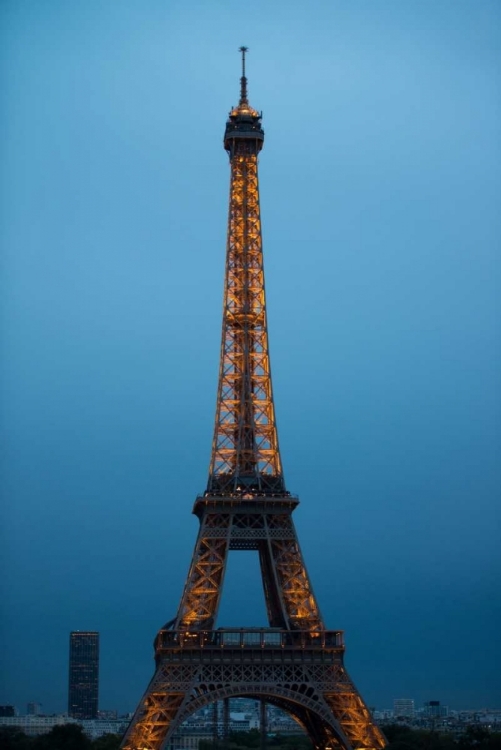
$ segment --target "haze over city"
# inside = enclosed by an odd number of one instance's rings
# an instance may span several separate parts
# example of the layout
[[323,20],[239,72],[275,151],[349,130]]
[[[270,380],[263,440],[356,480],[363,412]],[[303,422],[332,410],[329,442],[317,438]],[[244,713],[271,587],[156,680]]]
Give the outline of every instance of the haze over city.
[[[266,138],[259,165],[271,357],[280,443],[287,488],[302,500],[294,522],[327,627],[345,629],[347,668],[369,706],[390,707],[395,697],[436,700],[459,709],[501,705],[499,633],[501,629],[499,525],[501,423],[499,321],[501,149],[500,145],[501,5],[491,0],[346,2],[173,2],[128,0],[76,3],[7,0],[0,11],[3,89],[1,212],[3,245],[1,403],[4,432],[1,622],[2,673],[0,703],[41,702],[46,713],[66,710],[69,631],[95,629],[101,636],[100,707],[132,712],[153,673],[153,637],[177,611],[198,528],[191,511],[196,495],[205,489],[213,428],[220,339],[229,171],[221,140],[228,111],[239,99],[239,45],[246,44],[250,104],[262,112]],[[267,624],[256,553],[231,553],[218,625],[236,626]]]

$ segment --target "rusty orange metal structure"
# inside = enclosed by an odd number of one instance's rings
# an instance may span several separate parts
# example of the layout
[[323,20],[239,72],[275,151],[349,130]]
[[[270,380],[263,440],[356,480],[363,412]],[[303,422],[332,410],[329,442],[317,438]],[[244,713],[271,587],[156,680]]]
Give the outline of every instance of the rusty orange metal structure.
[[258,156],[264,140],[260,114],[249,105],[245,72],[245,49],[243,49],[243,70],[239,105],[230,112],[223,144],[230,157],[231,174],[222,337],[216,418],[208,490],[212,493],[243,490],[280,492],[284,490],[272,391],[267,324],[258,177]]
[[[243,46],[240,102],[229,114],[223,143],[230,157],[231,179],[221,352],[215,426],[207,490],[196,499],[194,510],[201,524],[177,616],[161,629],[155,641],[156,672],[138,707],[121,746],[126,750],[162,750],[192,712],[218,701],[227,701],[233,697],[251,697],[280,707],[296,719],[310,737],[316,750],[381,750],[386,743],[344,667],[343,631],[327,631],[302,557],[292,515],[300,501],[286,490],[279,448],[272,389],[268,341],[258,178],[258,156],[265,141],[260,114],[249,105]],[[229,550],[255,550],[259,556],[269,623],[269,628],[215,629]]]

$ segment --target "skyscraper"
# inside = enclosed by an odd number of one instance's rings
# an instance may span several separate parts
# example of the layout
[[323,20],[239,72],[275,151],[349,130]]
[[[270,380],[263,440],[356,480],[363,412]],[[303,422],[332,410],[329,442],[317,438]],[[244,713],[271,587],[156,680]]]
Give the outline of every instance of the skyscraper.
[[69,668],[68,713],[70,717],[78,719],[93,719],[97,717],[98,707],[99,659],[99,633],[90,631],[71,631],[70,635]]

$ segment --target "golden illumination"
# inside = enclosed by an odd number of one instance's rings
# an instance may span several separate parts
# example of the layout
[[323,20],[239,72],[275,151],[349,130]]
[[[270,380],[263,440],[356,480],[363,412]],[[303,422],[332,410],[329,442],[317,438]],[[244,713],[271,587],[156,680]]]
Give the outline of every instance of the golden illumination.
[[239,115],[244,115],[254,117],[259,117],[259,113],[254,109],[246,102],[242,102],[236,107],[232,109],[230,113],[230,117],[235,117]]
[[266,313],[257,166],[257,153],[235,155],[232,161],[222,341],[216,419],[210,470],[211,476],[267,475],[280,476],[282,471],[278,443],[271,382]]

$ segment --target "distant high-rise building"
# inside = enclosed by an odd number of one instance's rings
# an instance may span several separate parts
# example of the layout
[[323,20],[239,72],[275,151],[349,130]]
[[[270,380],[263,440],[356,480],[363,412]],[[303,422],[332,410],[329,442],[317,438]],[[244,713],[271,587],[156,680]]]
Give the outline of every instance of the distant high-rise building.
[[27,705],[27,715],[34,715],[36,716],[41,714],[41,712],[42,704],[35,702],[29,702]]
[[442,706],[439,701],[429,701],[424,703],[424,715],[429,718],[443,718],[448,716],[448,706]]
[[12,717],[16,716],[16,710],[14,706],[12,705],[0,705],[0,717]]
[[93,719],[97,717],[98,711],[99,654],[99,632],[75,631],[70,633],[69,672],[68,713],[70,717],[77,719]]
[[109,720],[117,720],[118,718],[118,711],[116,710],[99,710],[98,713],[98,719]]
[[414,699],[402,699],[394,699],[394,717],[413,718],[415,714]]

